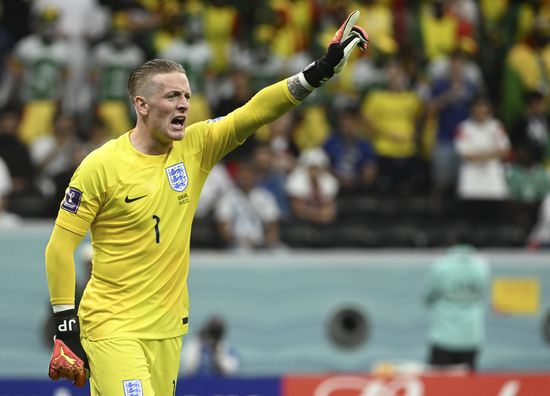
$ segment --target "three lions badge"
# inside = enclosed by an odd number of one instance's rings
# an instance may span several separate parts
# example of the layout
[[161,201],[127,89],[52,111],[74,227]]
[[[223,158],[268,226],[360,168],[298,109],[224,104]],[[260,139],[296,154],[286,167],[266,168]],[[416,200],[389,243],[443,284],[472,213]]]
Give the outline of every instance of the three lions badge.
[[165,169],[166,171],[169,182],[172,189],[178,192],[184,191],[187,186],[188,182],[188,176],[183,162],[180,162]]

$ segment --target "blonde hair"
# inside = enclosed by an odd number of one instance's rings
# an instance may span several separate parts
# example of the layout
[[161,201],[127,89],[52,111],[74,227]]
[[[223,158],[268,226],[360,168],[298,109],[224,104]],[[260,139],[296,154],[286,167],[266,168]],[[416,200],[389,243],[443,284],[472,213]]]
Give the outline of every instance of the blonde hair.
[[128,80],[128,93],[132,99],[136,96],[145,96],[150,85],[152,77],[158,74],[177,73],[181,73],[186,74],[186,72],[182,65],[174,61],[163,59],[154,59],[146,62],[132,71]]

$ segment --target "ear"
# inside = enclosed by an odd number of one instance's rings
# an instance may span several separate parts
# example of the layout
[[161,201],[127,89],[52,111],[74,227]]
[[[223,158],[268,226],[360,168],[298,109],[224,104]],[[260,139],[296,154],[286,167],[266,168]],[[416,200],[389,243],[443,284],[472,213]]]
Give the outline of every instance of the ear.
[[134,99],[134,105],[136,109],[136,110],[139,114],[146,115],[148,114],[148,103],[146,98],[141,96],[136,96]]

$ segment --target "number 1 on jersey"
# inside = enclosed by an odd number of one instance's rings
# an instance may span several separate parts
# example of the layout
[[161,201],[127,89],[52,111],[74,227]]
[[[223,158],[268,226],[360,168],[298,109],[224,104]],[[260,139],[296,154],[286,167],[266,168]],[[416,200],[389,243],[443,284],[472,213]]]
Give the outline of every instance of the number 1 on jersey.
[[156,239],[156,243],[159,244],[160,244],[160,228],[159,230],[160,217],[156,215],[153,215],[152,217],[155,222],[156,222],[154,227],[155,229]]

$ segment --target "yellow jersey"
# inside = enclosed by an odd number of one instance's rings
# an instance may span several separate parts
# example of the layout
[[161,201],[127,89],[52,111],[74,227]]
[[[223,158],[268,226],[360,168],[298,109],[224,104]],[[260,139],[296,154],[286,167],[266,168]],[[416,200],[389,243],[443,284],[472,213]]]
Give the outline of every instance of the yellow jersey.
[[[421,101],[417,94],[411,91],[397,91],[382,90],[378,91],[373,91],[367,95],[362,104],[362,114],[366,116],[379,132],[373,139],[373,144],[378,155],[386,157],[399,158],[405,158],[415,155],[416,151],[415,131],[416,123],[421,111]],[[388,136],[388,132],[399,136],[401,140],[397,142]]]
[[210,170],[222,157],[241,143],[260,126],[276,118],[298,103],[288,90],[287,83],[283,81],[262,90],[246,105],[223,118],[196,123],[188,126],[183,140],[175,142],[168,154],[151,156],[138,152],[130,142],[130,131],[89,154],[80,165],[73,176],[59,211],[55,224],[79,235],[84,235],[90,229],[94,255],[92,274],[79,306],[81,335],[92,340],[121,337],[134,337],[146,339],[161,339],[181,336],[187,332],[189,305],[187,284],[191,227],[200,192]]

